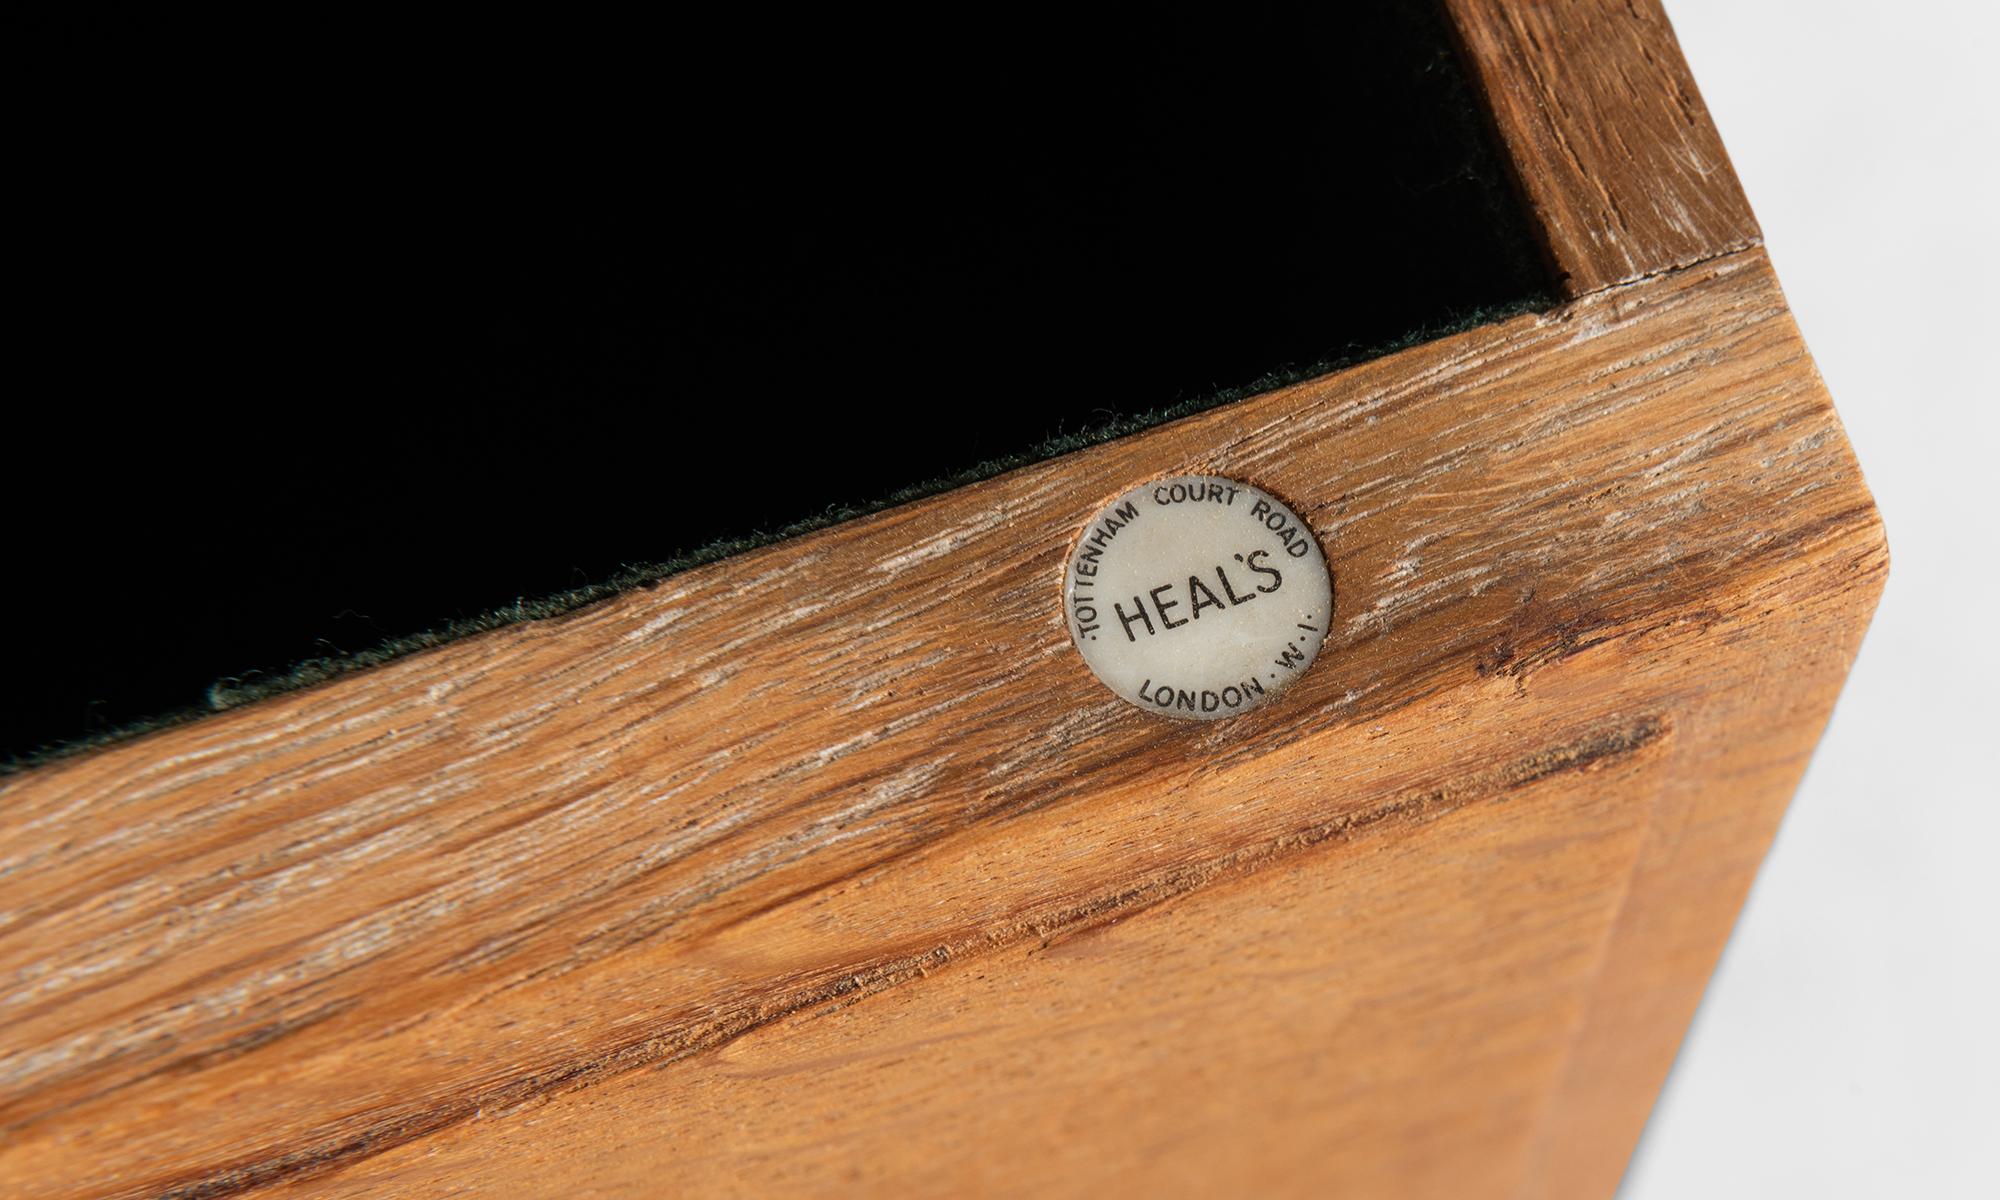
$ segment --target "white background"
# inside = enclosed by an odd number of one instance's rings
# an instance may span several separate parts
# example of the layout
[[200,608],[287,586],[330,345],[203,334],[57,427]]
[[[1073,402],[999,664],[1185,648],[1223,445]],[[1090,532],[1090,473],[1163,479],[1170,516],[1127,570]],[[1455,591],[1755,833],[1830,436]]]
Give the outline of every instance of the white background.
[[1852,440],[1886,522],[1893,561],[1886,592],[1830,726],[1791,808],[1624,1185],[1622,1200],[1751,1197],[2000,1197],[2000,704],[2000,543],[1995,517],[2000,486],[2000,254],[2000,172],[2000,2],[1665,0],[1680,40],[1762,226],[1775,267]]

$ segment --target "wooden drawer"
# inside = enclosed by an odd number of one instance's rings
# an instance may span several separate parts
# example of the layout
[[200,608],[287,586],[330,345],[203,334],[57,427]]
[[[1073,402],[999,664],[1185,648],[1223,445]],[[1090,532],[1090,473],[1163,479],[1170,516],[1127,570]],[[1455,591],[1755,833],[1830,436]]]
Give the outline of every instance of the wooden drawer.
[[[560,615],[496,628],[0,779],[1,1175],[9,1195],[1245,1194],[1606,1196],[1612,1192],[1872,612],[1888,560],[1871,500],[1764,255],[1755,223],[1656,3],[1451,1],[1446,10],[1559,282],[1552,304],[673,575]],[[1056,593],[1071,540],[1104,501],[1138,481],[1193,472],[1249,480],[1285,498],[1316,534],[1335,575],[1334,620],[1318,663],[1279,701],[1220,723],[1163,722],[1108,694],[1077,661]]]

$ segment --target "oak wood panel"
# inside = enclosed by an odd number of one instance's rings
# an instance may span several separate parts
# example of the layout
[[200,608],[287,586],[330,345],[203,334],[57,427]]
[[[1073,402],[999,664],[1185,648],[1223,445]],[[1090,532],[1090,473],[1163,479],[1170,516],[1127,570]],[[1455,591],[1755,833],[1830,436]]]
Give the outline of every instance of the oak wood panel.
[[1673,759],[1652,802],[1651,816],[1560,1084],[1546,1109],[1523,1196],[1600,1197],[1614,1194],[1745,898],[1845,680],[1888,568],[1879,529],[1714,600],[1721,608],[1689,614],[1701,647],[1678,665],[1712,682],[1703,700],[1676,715]]
[[[587,1181],[588,1195],[1332,1195],[1420,1197],[1606,1195],[1616,1180],[1578,1178],[1573,1167],[1630,1150],[1629,1101],[1646,1072],[1620,1074],[1618,1090],[1579,1076],[1578,1029],[1598,1020],[1619,919],[1633,911],[1633,860],[1675,822],[1661,811],[1690,772],[1764,817],[1783,805],[1818,730],[1820,704],[1838,684],[1854,632],[1807,649],[1797,671],[1771,672],[1772,651],[1799,651],[1799,628],[1768,617],[1780,605],[1816,640],[1853,600],[1843,577],[1880,566],[1866,539],[1851,539],[1809,571],[1767,570],[1710,613],[1639,635],[1616,635],[1516,675],[1477,675],[1379,722],[1325,733],[1244,773],[1200,786],[1210,804],[1244,793],[1305,791],[1330,812],[1345,792],[1380,796],[1368,819],[1315,830],[1250,873],[1225,874],[1174,904],[1127,907],[1118,918],[1031,939],[861,1003],[788,1016],[707,1055],[464,1125],[275,1194],[357,1198],[436,1193],[451,1185],[498,1191],[525,1178]],[[1672,902],[1693,904],[1755,850],[1686,835],[1688,886]],[[1041,852],[994,830],[968,838],[963,853],[986,871],[1032,872]],[[1481,768],[1458,761],[1449,787],[1396,792],[1417,759],[1506,752],[1541,751]],[[1059,835],[1121,837],[1124,814],[1078,814]],[[1678,991],[1708,967],[1673,958],[1642,975]],[[1609,1091],[1619,1105],[1603,1128],[1581,1129],[1570,1116]],[[1624,1030],[1652,1040],[1655,1013]],[[1724,866],[1705,868],[1699,856],[1721,849]],[[801,1088],[837,1102],[799,1104]]]
[[[1584,298],[705,568],[555,620],[505,629],[8,780],[0,794],[0,1179],[23,1195],[221,1195],[263,1186],[453,1189],[452,1155],[491,1155],[512,1194],[574,1194],[623,1167],[540,1140],[538,1116],[690,1181],[727,1185],[758,1153],[823,1189],[881,1162],[916,1187],[968,1182],[971,1160],[918,1164],[890,1146],[943,1102],[900,1071],[871,1073],[882,1092],[780,1087],[768,1127],[746,1128],[720,1063],[763,1043],[784,1060],[796,1030],[847,1029],[863,1059],[897,1006],[972,1004],[980,977],[1033,999],[1053,949],[1153,911],[1085,993],[1136,996],[1194,987],[1269,1039],[1217,1045],[1258,1064],[1285,1057],[1282,1009],[1303,994],[1231,976],[1185,979],[1195,948],[1241,936],[1306,973],[1351,971],[1394,1031],[1394,997],[1455,988],[1411,1010],[1449,1027],[1358,1074],[1319,1080],[1355,1094],[1230,1144],[1235,1155],[1275,1152],[1278,1137],[1318,1137],[1320,1176],[1362,1178],[1442,1152],[1496,1194],[1511,1181],[1597,1178],[1547,1134],[1599,1121],[1621,1162],[1762,848],[1879,590],[1884,558],[1871,504],[1760,252],[1750,251]],[[1243,476],[1278,493],[1314,525],[1336,570],[1337,623],[1317,666],[1281,703],[1205,730],[1149,718],[1099,689],[1068,647],[1056,595],[1068,537],[1104,499],[1147,475],[1196,470]],[[1163,1096],[1199,1083],[1170,1056],[1119,1057],[1198,1020],[1134,1015],[1104,999],[1069,1044],[1136,1090]],[[1503,1113],[1455,1135],[1418,1100],[1485,1031],[1520,1037],[1493,1072],[1452,1076],[1464,1112]],[[965,1111],[1008,1111],[1005,1026],[963,1039]],[[1118,1137],[1124,1110],[1097,1106],[1066,1123],[1075,1157]],[[987,1161],[1051,1152],[1028,1123],[985,1129]],[[711,1171],[644,1144],[669,1120],[706,1145]],[[1419,941],[1435,930],[1464,969],[1446,984]],[[1423,877],[1399,883],[1370,874],[1370,855],[1395,855]],[[1383,1105],[1357,1098],[1376,1076],[1406,1085]],[[1503,922],[1507,944],[1472,952],[1484,918]],[[858,1133],[813,1140],[853,1111]]]
[[[1558,699],[1537,697],[1522,715],[1566,729],[1571,760],[1551,771],[1522,760],[1460,775],[1465,794],[1445,803],[1420,801],[1276,858],[1251,877],[1226,877],[1179,903],[1132,907],[1115,919],[1033,938],[858,1004],[787,1017],[701,1057],[465,1125],[281,1192],[357,1198],[433,1194],[446,1182],[488,1193],[566,1162],[594,1195],[1279,1195],[1429,1196],[1506,1195],[1522,1175],[1543,1100],[1555,1082],[1648,810],[1628,798],[1658,788],[1668,736],[1621,726],[1571,728]],[[1348,768],[1403,777],[1423,719],[1504,718],[1509,706],[1480,703],[1475,687],[1369,732],[1354,729],[1336,748]],[[1301,747],[1228,788],[1312,788],[1327,808],[1343,788]],[[1001,829],[963,843],[966,861],[1031,876],[1047,842],[1024,849]],[[1091,812],[1068,822],[1073,837],[1131,836]],[[840,1101],[800,1108],[802,1088]],[[1491,738],[1491,727],[1467,732],[1467,748]]]
[[1761,233],[1658,0],[1539,0],[1533,4],[1492,0],[1445,0],[1458,36],[1565,293],[1574,296],[1758,243]]

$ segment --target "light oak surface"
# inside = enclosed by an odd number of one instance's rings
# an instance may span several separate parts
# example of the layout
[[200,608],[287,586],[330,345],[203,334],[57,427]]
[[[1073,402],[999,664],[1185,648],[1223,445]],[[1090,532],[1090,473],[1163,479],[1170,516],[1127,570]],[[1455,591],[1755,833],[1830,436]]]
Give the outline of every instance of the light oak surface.
[[[1886,563],[1872,506],[1760,252],[1750,251],[1451,339],[687,574],[558,620],[505,629],[10,780],[0,795],[1,1175],[21,1194],[221,1195],[265,1185],[431,1195],[468,1187],[552,1195],[671,1179],[694,1190],[748,1190],[777,1170],[810,1191],[857,1178],[952,1192],[1038,1156],[1069,1191],[1119,1191],[1179,1162],[1299,1157],[1296,1191],[1411,1169],[1461,1193],[1599,1194],[1621,1165],[1859,637]],[[1337,574],[1336,623],[1319,663],[1280,704],[1207,729],[1154,719],[1103,692],[1068,646],[1056,592],[1069,536],[1108,495],[1147,475],[1201,469],[1259,482],[1313,522]],[[1231,1086],[1291,1114],[1259,1124]]]
[[1658,0],[1446,0],[1469,65],[1489,102],[1490,113],[1564,292],[1572,297],[1757,244],[1762,236]]

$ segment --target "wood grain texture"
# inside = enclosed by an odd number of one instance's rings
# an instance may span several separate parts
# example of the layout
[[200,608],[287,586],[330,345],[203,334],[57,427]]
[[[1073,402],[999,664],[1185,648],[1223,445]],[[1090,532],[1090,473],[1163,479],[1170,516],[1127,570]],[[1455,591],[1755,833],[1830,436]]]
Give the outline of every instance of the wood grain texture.
[[1756,244],[1762,236],[1658,0],[1551,0],[1526,4],[1499,0],[1445,0],[1471,72],[1478,83],[1565,294],[1572,297]]
[[[1853,653],[1887,565],[1875,511],[1761,252],[1754,249],[1603,292],[679,576],[559,619],[508,628],[5,781],[0,802],[0,1182],[15,1196],[215,1196],[257,1191],[367,1195],[841,1192],[862,1183],[923,1193],[1119,1194],[1237,1180],[1270,1194],[1603,1195],[1615,1180]],[[1067,645],[1057,594],[1068,539],[1098,504],[1141,478],[1186,470],[1236,475],[1273,490],[1314,526],[1336,571],[1336,625],[1316,666],[1279,704],[1209,728],[1153,719],[1102,691]]]

